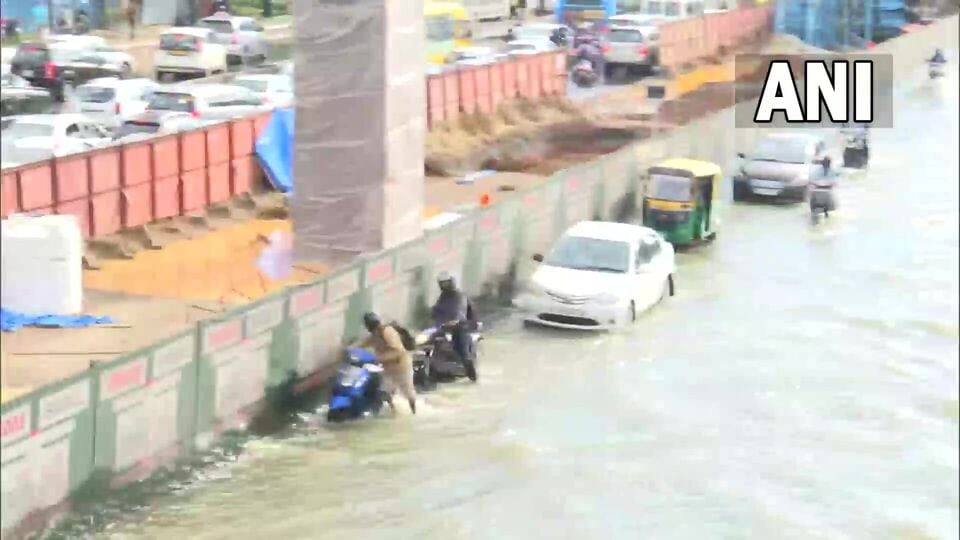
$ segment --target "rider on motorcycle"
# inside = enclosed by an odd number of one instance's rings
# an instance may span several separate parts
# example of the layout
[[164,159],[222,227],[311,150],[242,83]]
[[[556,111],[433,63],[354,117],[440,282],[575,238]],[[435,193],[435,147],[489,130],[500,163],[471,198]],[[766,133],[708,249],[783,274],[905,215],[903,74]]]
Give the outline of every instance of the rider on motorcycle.
[[604,55],[598,39],[594,36],[585,36],[578,47],[576,48],[575,55],[578,63],[583,60],[588,61],[598,76],[602,76],[604,69]]
[[472,306],[467,296],[459,289],[453,276],[444,271],[439,274],[437,280],[441,292],[432,309],[432,319],[436,330],[446,327],[451,329],[454,351],[463,359],[467,359],[469,354],[469,324],[475,320]]
[[941,48],[937,48],[932,58],[928,60],[929,63],[936,64],[945,64],[946,60],[945,56]]

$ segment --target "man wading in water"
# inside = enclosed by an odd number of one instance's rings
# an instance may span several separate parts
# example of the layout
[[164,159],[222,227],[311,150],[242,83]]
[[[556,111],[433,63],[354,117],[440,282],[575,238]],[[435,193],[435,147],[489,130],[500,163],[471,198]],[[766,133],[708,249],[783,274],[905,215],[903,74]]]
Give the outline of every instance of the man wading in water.
[[[416,415],[416,395],[413,378],[413,363],[409,352],[404,345],[399,332],[390,325],[383,324],[377,314],[369,312],[363,315],[363,323],[370,334],[357,345],[362,348],[373,348],[378,361],[382,365],[386,392],[391,396],[397,389],[407,399],[412,413]],[[393,407],[392,398],[389,404]]]

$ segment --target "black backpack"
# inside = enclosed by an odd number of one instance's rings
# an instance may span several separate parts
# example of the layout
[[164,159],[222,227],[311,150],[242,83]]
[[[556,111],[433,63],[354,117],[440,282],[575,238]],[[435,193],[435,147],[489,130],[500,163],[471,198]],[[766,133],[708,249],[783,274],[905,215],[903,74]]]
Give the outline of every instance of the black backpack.
[[416,350],[416,341],[409,331],[398,323],[394,321],[390,323],[390,326],[396,330],[399,335],[404,348],[408,351],[412,351]]

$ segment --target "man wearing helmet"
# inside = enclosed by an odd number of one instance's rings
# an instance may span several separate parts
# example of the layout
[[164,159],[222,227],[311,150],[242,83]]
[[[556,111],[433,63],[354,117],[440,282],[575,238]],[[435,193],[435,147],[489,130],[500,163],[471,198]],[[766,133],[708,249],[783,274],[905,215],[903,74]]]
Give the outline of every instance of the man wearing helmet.
[[458,288],[454,277],[445,271],[438,275],[437,281],[441,292],[432,309],[432,320],[436,328],[448,327],[452,330],[453,344],[456,353],[463,359],[467,359],[469,352],[469,339],[467,333],[467,323],[474,319],[472,307],[466,295]]
[[[412,358],[405,347],[399,333],[393,326],[384,324],[376,313],[369,312],[363,315],[363,324],[370,333],[358,346],[362,348],[373,348],[378,361],[382,365],[386,391],[391,397],[394,391],[399,391],[408,401],[412,413],[416,415],[416,392],[414,387]],[[390,406],[394,407],[391,399]]]

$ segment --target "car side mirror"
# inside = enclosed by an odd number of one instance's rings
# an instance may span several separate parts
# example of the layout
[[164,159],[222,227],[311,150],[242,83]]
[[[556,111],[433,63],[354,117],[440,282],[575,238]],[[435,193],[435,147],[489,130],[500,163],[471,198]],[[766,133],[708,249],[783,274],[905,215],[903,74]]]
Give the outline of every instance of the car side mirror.
[[532,256],[532,260],[537,261],[535,262],[542,263],[544,259],[544,258],[542,254],[535,254]]

